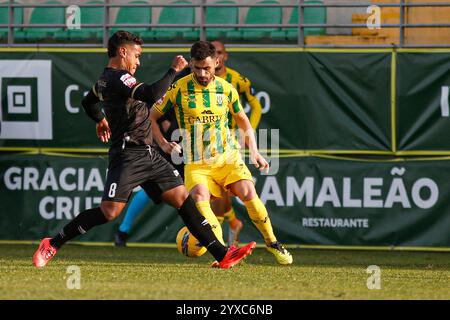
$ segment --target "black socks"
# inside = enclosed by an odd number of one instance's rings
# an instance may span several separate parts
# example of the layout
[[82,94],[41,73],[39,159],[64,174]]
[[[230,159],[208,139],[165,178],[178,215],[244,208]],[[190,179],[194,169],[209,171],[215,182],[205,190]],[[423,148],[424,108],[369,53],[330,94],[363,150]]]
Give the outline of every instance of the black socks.
[[[178,211],[180,216],[191,233],[212,254],[217,261],[222,261],[227,252],[227,248],[217,239],[208,222],[198,210],[192,197],[188,196],[184,203]],[[59,234],[50,240],[50,244],[57,249],[58,249],[68,241],[81,234],[85,233],[94,227],[108,222],[99,206],[82,212],[64,227],[59,233]]]
[[89,209],[82,212],[78,215],[61,230],[58,235],[50,240],[50,244],[58,250],[63,244],[77,236],[85,233],[93,227],[103,224],[108,222],[99,206],[95,208]]
[[208,222],[199,211],[196,206],[194,201],[190,195],[189,195],[181,207],[178,211],[185,224],[194,237],[204,246],[206,247],[209,252],[213,255],[216,260],[220,262],[226,256],[227,248],[221,244],[219,240],[217,239]]

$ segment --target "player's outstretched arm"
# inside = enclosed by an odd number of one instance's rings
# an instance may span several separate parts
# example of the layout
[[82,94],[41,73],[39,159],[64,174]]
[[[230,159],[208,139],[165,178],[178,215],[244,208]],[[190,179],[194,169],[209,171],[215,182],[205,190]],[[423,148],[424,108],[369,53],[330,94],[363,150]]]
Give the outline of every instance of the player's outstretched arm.
[[175,78],[176,74],[184,69],[188,64],[184,57],[180,55],[175,57],[169,70],[161,79],[150,85],[144,83],[136,85],[136,87],[132,93],[132,98],[143,101],[151,105],[152,105],[164,95]]
[[240,131],[242,131],[245,141],[246,146],[249,148],[250,154],[250,158],[252,162],[259,171],[265,171],[267,174],[269,170],[269,164],[260,154],[258,150],[254,133],[253,129],[248,118],[243,110],[242,110],[234,115],[233,116]]

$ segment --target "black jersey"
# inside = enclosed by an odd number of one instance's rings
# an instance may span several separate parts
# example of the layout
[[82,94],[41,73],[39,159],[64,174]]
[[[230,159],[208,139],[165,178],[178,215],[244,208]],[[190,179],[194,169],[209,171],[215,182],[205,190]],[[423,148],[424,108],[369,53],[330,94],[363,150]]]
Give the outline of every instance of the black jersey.
[[149,107],[145,102],[133,99],[133,92],[140,84],[137,80],[126,71],[109,68],[105,68],[102,74],[97,82],[94,86],[94,91],[103,103],[103,109],[111,130],[111,137],[112,147],[122,145],[124,141],[138,145],[146,145],[151,144],[151,133],[149,115],[150,114]]
[[[82,101],[83,106],[89,116],[97,122],[104,118],[101,112],[102,107],[109,125],[111,132],[111,148],[123,146],[126,142],[127,145],[150,145],[152,141],[150,115],[150,108],[167,90],[170,84],[173,80],[176,74],[175,69],[170,69],[162,79],[151,85],[147,85],[139,81],[125,70],[117,69],[106,67],[96,83],[94,85],[88,95]],[[102,100],[101,106],[95,103]]]

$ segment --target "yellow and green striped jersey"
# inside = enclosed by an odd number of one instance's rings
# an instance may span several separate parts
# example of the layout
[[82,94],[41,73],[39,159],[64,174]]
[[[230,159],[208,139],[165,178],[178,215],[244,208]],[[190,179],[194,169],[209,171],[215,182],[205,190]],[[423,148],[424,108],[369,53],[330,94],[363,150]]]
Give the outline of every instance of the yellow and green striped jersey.
[[[226,67],[226,72],[222,75],[219,76],[224,79],[235,87],[240,96],[245,98],[249,104],[251,108],[250,119],[250,123],[255,131],[257,127],[261,118],[262,108],[260,104],[258,99],[254,96],[254,90],[249,79],[233,69]],[[238,128],[234,120],[230,114],[229,118],[229,122],[230,128]]]
[[154,106],[162,115],[171,107],[175,108],[175,112],[183,140],[183,149],[184,163],[198,163],[208,160],[214,159],[229,150],[239,148],[239,146],[230,133],[228,114],[234,114],[239,113],[242,109],[239,99],[238,93],[232,85],[225,80],[219,77],[215,77],[206,87],[201,85],[196,81],[194,73],[180,79],[170,87],[161,103]]

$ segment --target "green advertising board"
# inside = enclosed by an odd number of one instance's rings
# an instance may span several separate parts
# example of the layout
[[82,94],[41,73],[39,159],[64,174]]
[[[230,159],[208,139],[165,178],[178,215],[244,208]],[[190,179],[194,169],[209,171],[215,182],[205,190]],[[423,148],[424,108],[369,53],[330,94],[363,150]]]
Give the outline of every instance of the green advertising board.
[[450,148],[449,90],[450,84],[450,52],[405,52],[397,56],[398,65],[397,72],[397,127],[398,149],[406,153],[411,152],[428,154],[448,152]]
[[[279,159],[279,166],[273,165],[270,175],[261,175],[250,165],[256,181],[257,192],[268,209],[276,235],[280,241],[290,244],[367,246],[436,247],[450,247],[450,204],[448,200],[450,196],[450,160],[378,161],[368,161],[321,157],[290,157]],[[98,205],[103,192],[107,162],[103,157],[79,157],[17,154],[0,157],[0,202],[2,217],[0,224],[0,240],[13,239],[36,240],[56,233],[81,210]],[[149,205],[134,223],[130,242],[174,242],[177,232],[183,225],[175,209],[165,205]],[[76,239],[83,241],[111,241],[123,216],[114,221],[96,228]],[[262,238],[251,222],[243,205],[234,199],[234,208],[245,225],[241,240],[262,242]]]
[[[280,130],[279,143],[280,149],[301,150],[336,150],[344,152],[390,152],[391,131],[390,68],[392,55],[388,52],[281,52],[231,52],[228,64],[250,79],[263,108],[263,113],[260,128]],[[94,123],[85,114],[80,103],[84,95],[98,78],[107,62],[106,52],[90,52],[86,49],[73,52],[58,51],[0,52],[0,77],[2,92],[0,147],[3,151],[12,148],[54,148],[64,151],[94,150],[108,147],[96,138]],[[143,53],[140,67],[135,76],[142,81],[150,83],[160,78],[170,66],[173,56],[181,52],[161,52],[157,50]],[[184,56],[189,54],[180,49]]]
[[[435,50],[405,49],[397,51],[387,49],[377,50],[332,50],[243,50],[233,49],[227,64],[249,78],[261,103],[263,111],[260,128],[279,130],[279,147],[283,150],[308,151],[324,153],[373,154],[402,155],[406,154],[449,155],[450,151],[448,136],[450,71],[450,51],[445,49]],[[94,124],[84,113],[80,102],[102,71],[107,62],[106,52],[102,49],[5,49],[0,51],[0,86],[1,90],[0,131],[0,150],[26,150],[30,148],[49,148],[60,151],[105,151],[107,146],[96,139]],[[188,57],[188,48],[174,49],[145,49],[137,75],[138,79],[150,83],[162,76],[169,66],[174,55],[181,53]],[[250,109],[243,100],[246,111]]]
[[[254,170],[257,191],[269,210],[276,234],[283,243],[318,245],[436,247],[450,247],[449,180],[450,159],[430,156],[450,155],[449,125],[450,50],[446,49],[432,50],[409,49],[353,50],[312,49],[308,50],[241,50],[231,49],[228,65],[249,78],[263,109],[260,127],[278,133],[278,143],[260,146],[264,149],[280,148],[280,155],[296,154],[298,157],[272,158],[272,175],[260,175]],[[55,233],[80,211],[99,204],[103,191],[107,167],[106,151],[108,146],[97,140],[94,123],[84,113],[80,102],[107,64],[107,53],[102,49],[24,49],[0,49],[0,151],[41,149],[42,155],[0,153],[0,204],[2,215],[0,223],[0,239],[35,240]],[[130,241],[143,242],[173,242],[182,222],[174,209],[164,205],[150,205],[136,221]],[[170,65],[174,55],[181,53],[188,57],[188,48],[170,49],[145,49],[136,77],[140,80],[150,83],[162,76]],[[122,218],[99,227],[79,239],[85,241],[110,241]],[[242,241],[262,240],[240,201],[234,200],[235,209],[245,225]],[[370,154],[371,160],[329,157],[335,153]],[[101,156],[50,155],[48,152],[89,152]],[[407,160],[397,156],[424,155],[429,158]],[[394,156],[390,161],[382,160],[384,155]],[[302,152],[309,156],[299,157]]]

